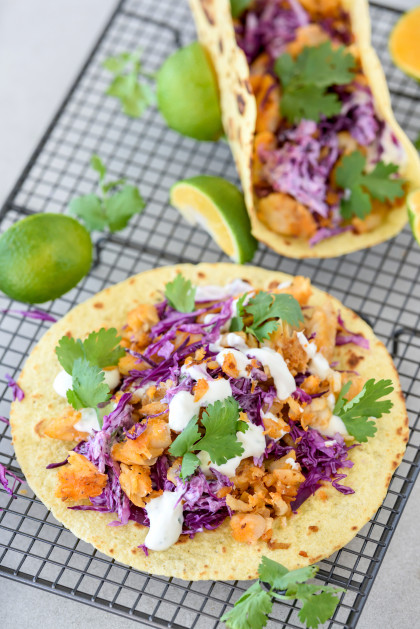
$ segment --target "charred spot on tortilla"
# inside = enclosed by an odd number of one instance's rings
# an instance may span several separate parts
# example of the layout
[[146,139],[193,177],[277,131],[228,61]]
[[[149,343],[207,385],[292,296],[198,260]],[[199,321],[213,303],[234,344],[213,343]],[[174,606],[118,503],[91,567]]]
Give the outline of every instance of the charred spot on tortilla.
[[243,94],[237,94],[236,97],[238,109],[238,113],[239,111],[240,115],[243,115],[245,111],[246,105],[244,98],[242,95]]
[[224,51],[223,41],[220,37],[218,43],[220,54],[222,55]]
[[318,526],[312,525],[308,527],[309,531],[312,532],[318,532],[319,529]]
[[358,365],[360,361],[364,360],[364,356],[359,355],[354,352],[349,352],[347,356],[347,363],[350,368],[353,369]]
[[104,306],[105,305],[101,302],[98,302],[94,303],[94,308],[98,309],[102,309]]

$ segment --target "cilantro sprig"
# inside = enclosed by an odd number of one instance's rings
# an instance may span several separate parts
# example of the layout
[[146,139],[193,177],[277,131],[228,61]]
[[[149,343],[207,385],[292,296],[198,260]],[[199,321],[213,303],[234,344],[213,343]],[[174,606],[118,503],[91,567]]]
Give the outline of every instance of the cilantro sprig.
[[[98,155],[93,155],[90,162],[91,166],[99,175],[99,183],[100,195],[94,194],[89,194],[74,198],[70,203],[69,212],[81,218],[89,231],[97,230],[101,231],[107,228],[112,232],[118,231],[126,227],[131,217],[144,209],[145,203],[137,187],[125,183],[126,179],[119,179],[105,183],[107,169]],[[124,186],[116,192],[115,188]],[[112,190],[113,194],[109,195]]]
[[[260,342],[269,337],[280,325],[280,319],[292,326],[298,326],[304,319],[302,311],[298,301],[291,295],[286,293],[282,294],[274,294],[263,291],[260,291],[254,296],[250,298],[246,305],[244,305],[246,294],[240,297],[237,303],[237,314],[231,319],[230,330],[231,332],[244,330],[248,333],[253,334]],[[247,322],[251,315],[252,321]]]
[[417,150],[420,151],[420,133],[414,141],[414,145]]
[[[316,584],[304,583],[309,579],[314,577],[318,571],[318,567],[311,566],[290,571],[282,565],[264,556],[259,567],[259,580],[250,587],[235,604],[231,610],[223,615],[221,619],[229,629],[260,629],[267,624],[268,616],[272,609],[273,600],[301,600],[302,606],[298,615],[300,619],[308,628],[315,629],[332,616],[339,602],[338,593],[346,591],[341,588]],[[262,583],[271,587],[268,590],[262,587]]]
[[341,203],[340,211],[344,219],[350,219],[353,215],[363,219],[372,210],[372,197],[382,202],[394,200],[405,195],[404,186],[405,181],[401,178],[391,178],[392,175],[398,172],[398,166],[394,164],[386,164],[380,160],[370,173],[365,173],[366,157],[359,151],[355,151],[343,157],[336,171],[336,184],[346,191]]
[[64,370],[72,376],[72,389],[67,392],[67,401],[77,410],[84,408],[97,408],[98,404],[106,402],[110,399],[110,389],[104,381],[103,367],[116,366],[120,360],[125,354],[125,350],[119,346],[120,338],[115,328],[106,329],[102,328],[97,332],[93,332],[83,341],[65,336],[61,338],[55,350],[59,361]]
[[230,0],[231,10],[232,17],[235,18],[239,17],[251,4],[253,0]]
[[203,437],[198,426],[198,416],[194,416],[185,428],[171,444],[169,451],[173,456],[182,457],[181,478],[185,479],[192,474],[200,464],[200,460],[193,452],[203,450],[207,452],[212,462],[218,465],[222,465],[235,456],[240,456],[244,451],[243,445],[237,440],[236,432],[246,432],[248,426],[246,422],[239,420],[239,405],[233,397],[229,397],[222,401],[218,401],[206,407],[201,418],[201,422],[206,431]]
[[342,388],[334,408],[334,414],[341,418],[349,434],[353,436],[356,440],[362,443],[367,441],[369,437],[373,437],[377,431],[376,423],[371,418],[380,418],[384,414],[388,414],[393,406],[392,400],[379,400],[390,394],[394,389],[391,379],[377,381],[370,379],[365,384],[360,393],[351,400],[345,398],[351,386],[351,381],[347,382]]
[[341,109],[341,103],[337,94],[333,92],[328,92],[328,88],[334,85],[340,85],[349,83],[353,80],[356,67],[355,58],[342,46],[333,49],[330,40],[318,46],[305,47],[295,60],[289,53],[285,53],[276,60],[274,68],[282,84],[281,113],[292,123],[296,123],[303,119],[319,121],[322,114],[328,117],[338,114]]
[[148,84],[139,82],[139,75],[153,80],[154,76],[144,71],[141,64],[140,57],[140,51],[132,52],[123,52],[118,55],[107,58],[103,63],[103,67],[114,75],[114,77],[106,92],[107,95],[117,98],[120,102],[124,114],[134,118],[140,117],[144,112],[147,107],[155,103],[155,96],[153,91]]
[[165,295],[170,305],[176,310],[183,313],[188,313],[194,311],[196,288],[192,284],[190,280],[188,280],[181,274],[177,274],[176,278],[172,282],[168,282],[165,287]]

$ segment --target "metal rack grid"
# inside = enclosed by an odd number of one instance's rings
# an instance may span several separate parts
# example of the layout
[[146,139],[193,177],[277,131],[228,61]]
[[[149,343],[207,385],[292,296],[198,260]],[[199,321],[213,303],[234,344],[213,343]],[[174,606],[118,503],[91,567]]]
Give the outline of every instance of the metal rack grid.
[[[117,236],[101,239],[97,244],[97,262],[87,277],[72,291],[45,306],[56,317],[103,288],[140,271],[175,262],[221,261],[226,259],[205,233],[185,223],[168,203],[168,188],[178,179],[200,173],[222,175],[238,183],[229,148],[224,143],[206,144],[183,138],[167,128],[155,109],[149,109],[138,121],[122,116],[117,103],[103,94],[110,80],[100,61],[112,54],[141,47],[147,71],[154,72],[170,52],[195,38],[194,27],[186,4],[160,0],[158,16],[154,0],[121,0],[76,81],[0,212],[1,231],[25,215],[41,211],[64,212],[71,197],[92,191],[96,181],[87,164],[93,151],[100,155],[116,178],[123,175],[140,186],[148,208]],[[298,261],[282,258],[260,244],[253,264],[310,277],[315,285],[328,291],[369,320],[377,334],[392,350],[407,402],[412,432],[405,456],[393,478],[383,506],[350,544],[321,563],[320,579],[347,588],[328,628],[355,626],[420,467],[419,374],[420,252],[407,227],[397,238],[370,249],[335,259]],[[22,486],[15,501],[0,490],[0,574],[156,627],[208,629],[222,626],[218,618],[241,594],[248,584],[243,582],[191,582],[146,575],[109,559],[62,528],[26,486]],[[398,120],[413,139],[420,129],[420,118],[414,112],[420,97],[420,86],[404,77],[389,61],[387,50],[388,34],[398,15],[395,11],[372,5],[373,43],[382,56]],[[0,415],[7,415],[11,394],[5,383],[4,373],[18,374],[29,352],[50,324],[4,313],[0,319]],[[296,604],[275,605],[269,627],[301,627]],[[12,450],[10,428],[0,423],[0,462],[19,474],[19,467]],[[17,307],[8,298],[0,297],[0,309]]]

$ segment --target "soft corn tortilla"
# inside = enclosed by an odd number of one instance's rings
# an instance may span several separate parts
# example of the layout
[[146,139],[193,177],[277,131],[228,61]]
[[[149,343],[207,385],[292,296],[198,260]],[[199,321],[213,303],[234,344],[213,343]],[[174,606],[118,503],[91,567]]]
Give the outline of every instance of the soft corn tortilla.
[[[407,222],[407,208],[404,202],[387,212],[386,217],[379,227],[365,234],[346,232],[325,240],[311,247],[307,239],[280,235],[270,229],[258,219],[252,183],[251,164],[257,111],[256,102],[249,84],[249,68],[245,55],[236,43],[229,0],[189,0],[196,25],[199,39],[210,55],[219,81],[223,125],[229,141],[241,181],[254,236],[280,254],[295,258],[320,258],[333,257],[375,245],[398,234]],[[371,88],[379,117],[387,122],[399,140],[406,154],[406,163],[400,168],[401,176],[408,181],[408,193],[420,187],[420,159],[418,153],[395,119],[391,106],[390,97],[384,73],[379,60],[370,42],[370,20],[367,0],[342,0],[342,6],[350,14],[353,31],[360,50],[362,66]]]
[[[164,285],[180,271],[195,284],[227,284],[235,278],[246,279],[256,287],[265,289],[291,279],[289,275],[253,267],[243,267],[227,264],[202,264],[165,267],[142,273],[103,291],[72,310],[49,330],[32,352],[19,378],[19,383],[25,394],[23,401],[12,403],[11,420],[14,446],[18,460],[31,488],[52,512],[55,517],[79,537],[115,559],[143,571],[191,580],[210,579],[250,579],[256,577],[258,565],[263,554],[293,569],[319,561],[345,545],[372,516],[383,501],[393,473],[401,461],[408,438],[408,419],[397,373],[385,347],[374,335],[372,329],[353,312],[334,299],[335,308],[340,309],[347,326],[369,339],[372,348],[368,351],[351,344],[337,349],[337,358],[343,367],[355,368],[366,378],[391,378],[395,389],[391,396],[394,406],[391,413],[377,420],[378,432],[368,443],[351,450],[350,455],[355,464],[344,483],[355,489],[355,494],[344,496],[328,484],[325,488],[326,499],[321,499],[319,491],[304,503],[283,529],[276,527],[273,539],[291,545],[285,550],[271,550],[263,541],[252,546],[234,541],[228,519],[216,530],[197,534],[192,540],[181,535],[181,541],[165,552],[151,552],[147,558],[138,546],[143,543],[149,529],[130,522],[127,526],[108,527],[108,523],[116,519],[115,515],[86,511],[71,511],[55,494],[57,469],[45,470],[48,463],[62,461],[73,444],[38,436],[34,428],[39,421],[63,413],[67,405],[53,390],[52,383],[60,368],[54,350],[59,339],[65,334],[81,337],[102,326],[119,328],[125,324],[127,312],[140,303],[155,303],[160,299]],[[327,294],[315,288],[311,303],[323,303]]]

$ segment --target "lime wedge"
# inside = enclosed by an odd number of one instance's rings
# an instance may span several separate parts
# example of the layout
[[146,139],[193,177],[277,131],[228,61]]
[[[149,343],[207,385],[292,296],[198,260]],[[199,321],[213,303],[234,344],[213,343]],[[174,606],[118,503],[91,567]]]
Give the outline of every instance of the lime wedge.
[[404,14],[398,21],[392,31],[389,41],[389,49],[391,57],[396,66],[400,68],[405,73],[420,82],[420,6],[419,6]]
[[179,50],[166,59],[157,74],[157,95],[158,107],[168,126],[183,135],[202,141],[216,141],[223,133],[217,80],[210,61],[205,50],[197,41]]
[[230,258],[239,263],[247,262],[251,260],[257,248],[257,242],[251,234],[251,227],[243,196],[233,184],[219,177],[202,175],[180,181],[172,186],[170,193],[170,202],[184,217],[190,224],[200,224],[212,237],[218,245]]
[[79,222],[70,217],[58,214],[44,213],[30,216],[18,221],[0,236],[0,289],[9,296],[17,300],[30,303],[40,303],[57,298],[74,287],[89,270],[92,262],[92,243],[88,232]]
[[418,243],[420,244],[420,189],[419,189],[412,192],[408,195],[407,200],[408,215],[411,228],[414,236]]

